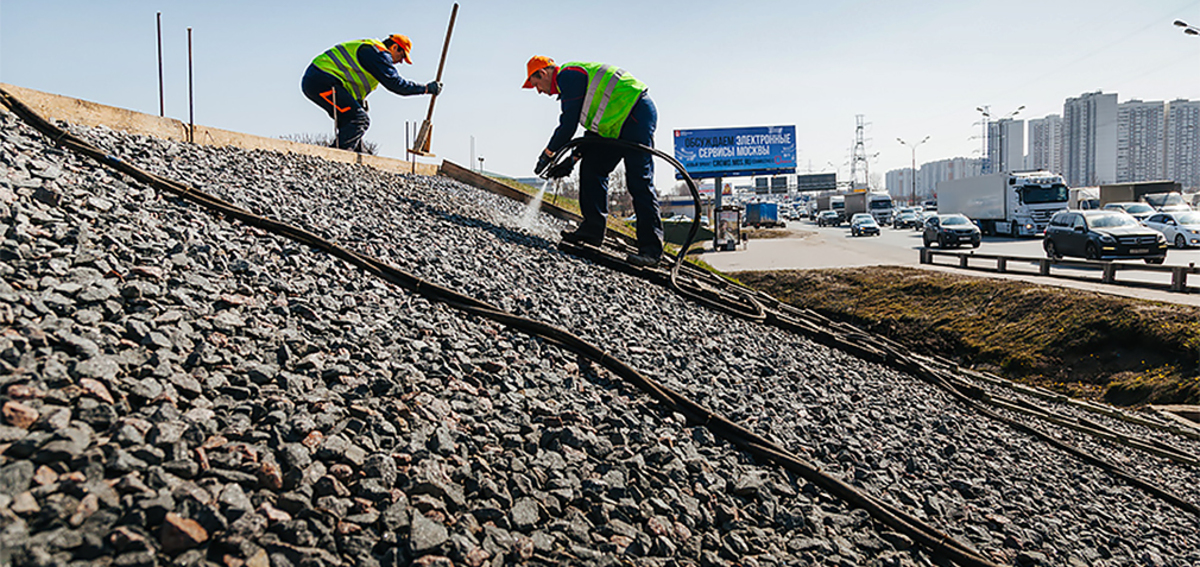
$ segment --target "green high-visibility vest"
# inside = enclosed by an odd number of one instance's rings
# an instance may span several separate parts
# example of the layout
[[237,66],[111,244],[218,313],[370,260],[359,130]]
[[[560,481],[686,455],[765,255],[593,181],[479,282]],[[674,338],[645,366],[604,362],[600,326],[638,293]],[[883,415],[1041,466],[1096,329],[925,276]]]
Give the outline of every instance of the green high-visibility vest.
[[381,41],[370,39],[363,39],[339,44],[334,46],[315,58],[311,63],[318,68],[340,79],[347,91],[351,93],[360,104],[380,83],[360,65],[356,55],[358,49],[363,45],[371,45],[383,51],[388,51]]
[[578,67],[587,72],[588,80],[584,102],[580,115],[580,123],[588,130],[608,138],[617,138],[625,121],[641,95],[649,88],[625,70],[605,64],[588,62],[567,62],[559,68]]

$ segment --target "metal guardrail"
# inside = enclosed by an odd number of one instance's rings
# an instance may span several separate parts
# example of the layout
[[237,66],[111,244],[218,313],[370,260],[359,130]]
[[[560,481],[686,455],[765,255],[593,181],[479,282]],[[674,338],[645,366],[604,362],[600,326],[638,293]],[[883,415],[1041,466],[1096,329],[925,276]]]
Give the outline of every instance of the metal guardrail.
[[[1002,273],[1018,273],[1095,282],[1133,287],[1143,287],[1183,293],[1200,291],[1200,287],[1188,285],[1188,274],[1200,274],[1200,269],[1193,264],[1185,266],[1175,266],[1125,263],[1110,261],[1072,260],[976,253],[972,251],[962,252],[922,248],[920,252],[920,264],[939,265],[950,265],[934,261],[938,256],[955,258],[959,268]],[[1117,274],[1134,272],[1170,274],[1170,283],[1151,281],[1125,280],[1118,281]],[[1088,273],[1098,274],[1098,277],[1086,277]],[[1030,270],[1020,269],[1025,265],[1031,266]]]

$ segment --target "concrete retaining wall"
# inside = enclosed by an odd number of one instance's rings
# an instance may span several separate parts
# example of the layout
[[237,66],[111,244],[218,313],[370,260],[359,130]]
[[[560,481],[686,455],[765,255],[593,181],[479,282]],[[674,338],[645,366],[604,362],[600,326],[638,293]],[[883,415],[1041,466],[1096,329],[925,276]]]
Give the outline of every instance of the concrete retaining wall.
[[[161,117],[7,84],[0,83],[1,87],[47,119],[60,120],[87,127],[103,126],[119,131],[178,141],[188,141],[188,125],[176,119]],[[221,147],[226,146],[307,155],[338,162],[359,164],[390,172],[437,175],[438,165],[360,154],[353,152],[246,134],[195,125],[194,143]]]

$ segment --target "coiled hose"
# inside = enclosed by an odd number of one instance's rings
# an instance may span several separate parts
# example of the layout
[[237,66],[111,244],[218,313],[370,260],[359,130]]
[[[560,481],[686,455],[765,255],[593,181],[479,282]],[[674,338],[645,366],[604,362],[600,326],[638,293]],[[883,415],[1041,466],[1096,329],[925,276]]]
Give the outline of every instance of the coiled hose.
[[668,272],[670,287],[679,294],[717,310],[757,322],[764,322],[767,317],[765,307],[751,295],[740,288],[725,289],[728,293],[723,296],[718,290],[697,285],[692,278],[679,278],[679,273],[684,264],[685,257],[694,242],[699,229],[701,214],[699,188],[684,166],[672,156],[653,147],[631,141],[597,136],[582,136],[569,141],[558,151],[545,171],[550,171],[568,159],[572,159],[570,149],[583,145],[604,145],[645,152],[664,160],[680,173],[693,198],[693,218],[686,237]]

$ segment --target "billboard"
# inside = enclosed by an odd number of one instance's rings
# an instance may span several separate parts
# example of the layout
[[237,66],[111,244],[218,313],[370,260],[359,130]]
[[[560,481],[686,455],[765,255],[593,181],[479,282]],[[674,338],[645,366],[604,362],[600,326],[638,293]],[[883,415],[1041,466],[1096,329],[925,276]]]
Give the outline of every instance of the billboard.
[[797,175],[797,192],[829,190],[834,190],[837,188],[836,173],[824,173],[822,174],[817,174]]
[[795,125],[784,126],[746,127],[674,131],[674,154],[676,159],[681,162],[693,178],[728,177],[795,173],[796,161]]

